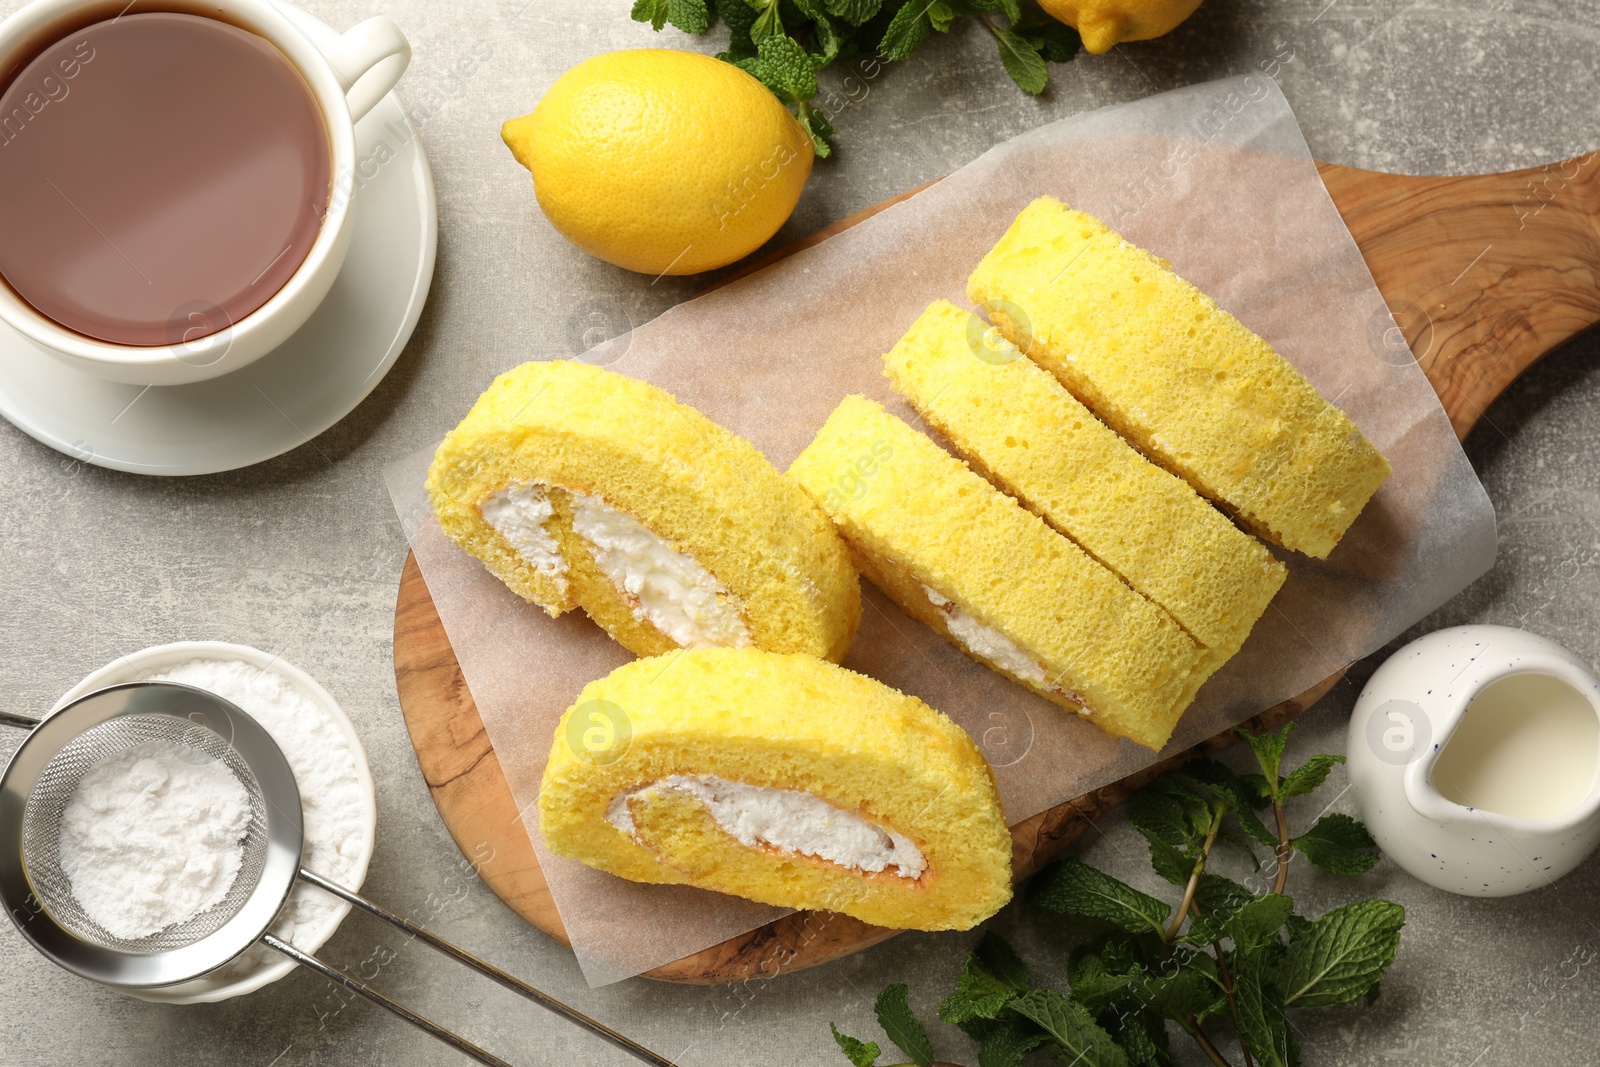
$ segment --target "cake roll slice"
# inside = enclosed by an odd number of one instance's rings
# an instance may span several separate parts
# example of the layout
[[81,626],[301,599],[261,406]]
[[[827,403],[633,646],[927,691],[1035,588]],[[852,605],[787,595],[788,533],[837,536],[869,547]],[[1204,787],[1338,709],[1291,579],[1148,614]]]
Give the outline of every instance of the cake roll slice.
[[1203,649],[1164,612],[1067,539],[930,440],[867,398],[851,395],[838,406],[789,471],[836,522],[863,573],[913,617],[935,629],[968,655],[1054,702],[1087,717],[1104,731],[1159,750],[1208,670]]
[[996,912],[1011,896],[1011,843],[991,770],[966,732],[918,699],[814,657],[740,649],[696,649],[631,663],[586,686],[557,729],[538,797],[541,832],[552,851],[633,881],[692,885],[777,906],[838,912],[881,927],[925,930],[968,929]]
[[1386,460],[1342,411],[1325,401],[1308,381],[1261,338],[1152,254],[1125,241],[1104,222],[1044,196],[1026,207],[969,278],[968,293],[1007,338],[1057,377],[1067,389],[1137,448],[1231,512],[1258,536],[1314,557],[1325,558],[1391,471]]
[[1237,651],[1285,579],[1287,569],[1258,541],[1238,528],[1183,481],[1145,459],[1071,396],[1052,375],[1028,359],[978,316],[940,300],[929,307],[884,358],[886,374],[895,388],[971,465],[1165,611],[1211,655],[1217,668]]
[[500,376],[438,448],[428,475],[428,491],[442,530],[523,598],[556,615],[579,606],[626,648],[642,656],[691,647],[755,647],[842,660],[860,618],[859,584],[846,550],[824,514],[748,442],[650,384],[590,365],[561,361],[528,363]]

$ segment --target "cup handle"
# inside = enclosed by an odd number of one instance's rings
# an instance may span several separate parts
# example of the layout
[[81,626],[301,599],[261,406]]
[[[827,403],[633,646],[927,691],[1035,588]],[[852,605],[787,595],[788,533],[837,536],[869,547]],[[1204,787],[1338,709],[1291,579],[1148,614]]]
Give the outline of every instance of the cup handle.
[[358,121],[393,89],[408,66],[412,48],[397,24],[386,16],[374,16],[360,23],[321,48],[345,89],[352,122]]

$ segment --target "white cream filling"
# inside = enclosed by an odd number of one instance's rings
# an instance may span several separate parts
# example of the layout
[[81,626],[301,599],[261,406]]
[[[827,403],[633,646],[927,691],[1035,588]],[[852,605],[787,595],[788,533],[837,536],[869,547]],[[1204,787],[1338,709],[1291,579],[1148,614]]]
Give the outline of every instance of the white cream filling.
[[567,565],[556,540],[546,529],[545,524],[554,514],[545,486],[534,483],[514,483],[480,500],[478,508],[485,521],[503,537],[530,566],[565,590]]
[[1052,680],[1046,670],[1033,656],[1000,632],[984,625],[952,601],[924,584],[922,588],[929,599],[946,617],[946,626],[951,636],[964,648],[976,656],[1022,679],[1060,694],[1078,705],[1077,713],[1086,719],[1094,715],[1083,695]]
[[749,647],[753,641],[737,600],[708,570],[626,513],[598,498],[574,492],[573,529],[589,543],[598,568],[630,599],[635,617],[647,621],[681,647]]
[[924,584],[922,588],[930,601],[946,616],[946,625],[951,635],[968,651],[1022,679],[1043,687],[1054,688],[1049,682],[1046,671],[1032,656],[1002,633],[984,625],[955,603]]
[[912,841],[808,792],[749,785],[709,775],[673,775],[616,796],[609,805],[605,817],[617,829],[634,837],[635,827],[629,801],[639,794],[672,790],[691,795],[705,806],[718,826],[748,848],[762,845],[818,858],[855,870],[877,873],[892,867],[898,876],[915,880],[926,870],[926,858]]

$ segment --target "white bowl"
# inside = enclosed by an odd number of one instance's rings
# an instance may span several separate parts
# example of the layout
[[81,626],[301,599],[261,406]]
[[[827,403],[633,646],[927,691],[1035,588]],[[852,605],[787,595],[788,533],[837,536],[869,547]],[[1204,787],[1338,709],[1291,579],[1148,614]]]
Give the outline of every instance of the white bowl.
[[[342,732],[350,748],[362,793],[365,836],[354,875],[347,888],[360,891],[375,845],[375,787],[363,746],[353,725],[331,695],[306,672],[278,657],[249,646],[213,641],[171,643],[147,648],[116,660],[88,675],[59,700],[51,712],[90,692],[164,671],[196,659],[242,661],[279,675],[324,711]],[[298,965],[286,957],[274,960],[248,974],[227,981],[208,975],[173,986],[127,991],[130,995],[148,1001],[173,1004],[213,1003],[252,992],[289,974]],[[307,937],[296,931],[295,946],[313,953],[331,937],[351,907],[342,900],[323,927]]]

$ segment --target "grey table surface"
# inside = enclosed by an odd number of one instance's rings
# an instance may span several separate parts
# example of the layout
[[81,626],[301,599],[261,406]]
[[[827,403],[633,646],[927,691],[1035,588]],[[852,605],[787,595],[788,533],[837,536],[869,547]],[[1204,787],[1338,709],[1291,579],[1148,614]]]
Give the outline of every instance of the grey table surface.
[[[378,779],[379,842],[366,888],[397,912],[431,916],[434,928],[690,1065],[841,1063],[826,1027],[877,1036],[869,1002],[883,984],[906,979],[926,1017],[951,986],[975,934],[905,935],[873,951],[809,972],[722,988],[674,988],[639,980],[589,992],[566,950],[529,928],[468,874],[429,799],[400,717],[390,661],[393,600],[406,546],[379,477],[385,463],[437,440],[496,373],[527,359],[566,357],[571,309],[601,293],[639,324],[708,284],[708,278],[649,281],[584,256],[563,241],[537,211],[527,177],[498,140],[499,121],[529,111],[560,71],[598,51],[659,44],[715,51],[715,42],[653,33],[627,19],[628,0],[314,0],[305,6],[337,27],[382,10],[406,28],[416,52],[401,89],[432,159],[440,206],[439,265],[418,331],[388,378],[349,418],[308,445],[249,469],[210,477],[156,480],[81,465],[0,424],[0,535],[6,575],[0,602],[8,706],[42,711],[89,670],[140,647],[185,638],[245,642],[279,653],[318,676],[352,714]],[[1276,72],[1318,160],[1407,173],[1469,173],[1536,165],[1600,147],[1600,0],[1209,0],[1171,37],[1053,68],[1050,92],[1030,100],[1007,83],[984,30],[966,26],[880,76],[840,119],[837,157],[819,165],[779,244],[951,170],[998,142],[1054,118],[1290,58]],[[1307,1063],[1587,1063],[1600,1057],[1600,862],[1524,898],[1471,900],[1429,890],[1385,861],[1358,888],[1402,902],[1409,913],[1400,955],[1374,1007],[1301,1016]],[[1526,626],[1600,662],[1600,626],[1594,621],[1600,554],[1600,338],[1590,333],[1547,357],[1495,404],[1466,445],[1500,515],[1500,559],[1494,570],[1412,631],[1474,621]],[[34,954],[7,923],[0,930],[0,1064],[452,1064],[465,1061],[375,1009],[337,997],[324,980],[299,972],[253,995],[210,1007],[149,1006],[77,980]],[[335,964],[394,953],[378,980],[384,990],[520,1064],[629,1063],[623,1055],[364,918],[351,917],[325,949]],[[1290,752],[1340,751],[1351,703],[1380,653],[1303,718]],[[995,920],[1042,975],[1060,977],[1068,935],[1014,907]],[[1084,851],[1091,860],[1137,883],[1149,877],[1139,839],[1114,815]],[[1350,898],[1356,886],[1300,869],[1290,889],[1312,914]],[[941,1055],[971,1060],[959,1033],[936,1029]]]

